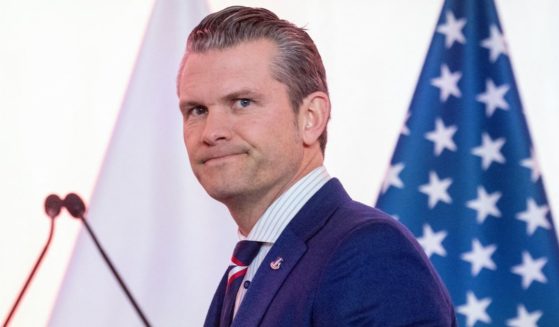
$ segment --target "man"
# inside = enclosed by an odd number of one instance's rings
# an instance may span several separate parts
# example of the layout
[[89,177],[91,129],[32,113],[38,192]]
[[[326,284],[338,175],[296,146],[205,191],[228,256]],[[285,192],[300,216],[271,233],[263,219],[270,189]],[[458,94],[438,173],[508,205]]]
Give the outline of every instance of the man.
[[[237,249],[250,243],[256,256],[252,261],[234,256],[232,265],[219,285],[206,318],[205,326],[401,326],[405,325],[450,326],[455,324],[454,312],[446,290],[411,234],[396,221],[377,210],[352,201],[336,179],[331,179],[323,166],[327,122],[331,112],[324,67],[315,45],[306,32],[265,9],[231,7],[206,17],[190,34],[178,79],[180,108],[184,118],[184,140],[194,174],[210,196],[226,205],[239,228],[240,242]],[[238,290],[232,285],[241,285]]]

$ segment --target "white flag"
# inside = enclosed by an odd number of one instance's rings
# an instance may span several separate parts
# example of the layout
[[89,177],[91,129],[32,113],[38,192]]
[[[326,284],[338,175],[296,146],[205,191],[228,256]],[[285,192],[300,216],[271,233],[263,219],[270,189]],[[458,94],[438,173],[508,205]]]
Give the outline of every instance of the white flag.
[[[213,294],[227,265],[229,254],[235,243],[235,226],[224,206],[210,199],[192,175],[182,140],[182,120],[178,107],[175,82],[178,68],[188,33],[199,22],[206,10],[204,1],[158,0],[155,4],[142,46],[91,201],[87,219],[152,326],[201,326]],[[78,240],[50,319],[49,326],[136,326],[142,323],[88,235],[83,229]]]

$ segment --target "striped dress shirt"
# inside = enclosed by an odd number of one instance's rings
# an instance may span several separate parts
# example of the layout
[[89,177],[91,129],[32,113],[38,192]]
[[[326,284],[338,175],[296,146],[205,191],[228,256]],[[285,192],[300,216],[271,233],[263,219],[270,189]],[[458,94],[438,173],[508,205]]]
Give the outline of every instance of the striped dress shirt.
[[315,169],[298,181],[272,203],[259,219],[246,238],[239,231],[239,236],[240,240],[248,240],[264,242],[258,254],[249,266],[237,295],[234,312],[236,313],[246,293],[251,281],[271,248],[285,228],[298,212],[311,197],[331,178],[323,165]]

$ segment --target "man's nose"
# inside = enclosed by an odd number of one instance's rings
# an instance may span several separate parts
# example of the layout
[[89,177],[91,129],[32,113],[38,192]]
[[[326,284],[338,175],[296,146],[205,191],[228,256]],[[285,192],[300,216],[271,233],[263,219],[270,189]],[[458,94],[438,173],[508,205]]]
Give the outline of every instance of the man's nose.
[[228,140],[231,138],[231,120],[228,113],[218,109],[216,110],[210,110],[206,118],[202,138],[204,143],[210,145],[214,145],[220,142]]

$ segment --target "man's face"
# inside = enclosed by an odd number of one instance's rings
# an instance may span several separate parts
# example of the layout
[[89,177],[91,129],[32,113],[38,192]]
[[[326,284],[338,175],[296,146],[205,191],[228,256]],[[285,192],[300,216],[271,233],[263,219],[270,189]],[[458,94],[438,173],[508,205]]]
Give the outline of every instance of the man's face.
[[183,130],[185,143],[193,171],[202,185],[211,196],[226,204],[236,201],[258,201],[260,197],[275,198],[299,178],[302,168],[304,146],[300,135],[298,119],[291,106],[286,86],[273,78],[271,72],[271,63],[277,51],[275,44],[268,40],[263,39],[242,43],[231,48],[189,54],[181,75],[179,93],[181,110],[184,118]]

